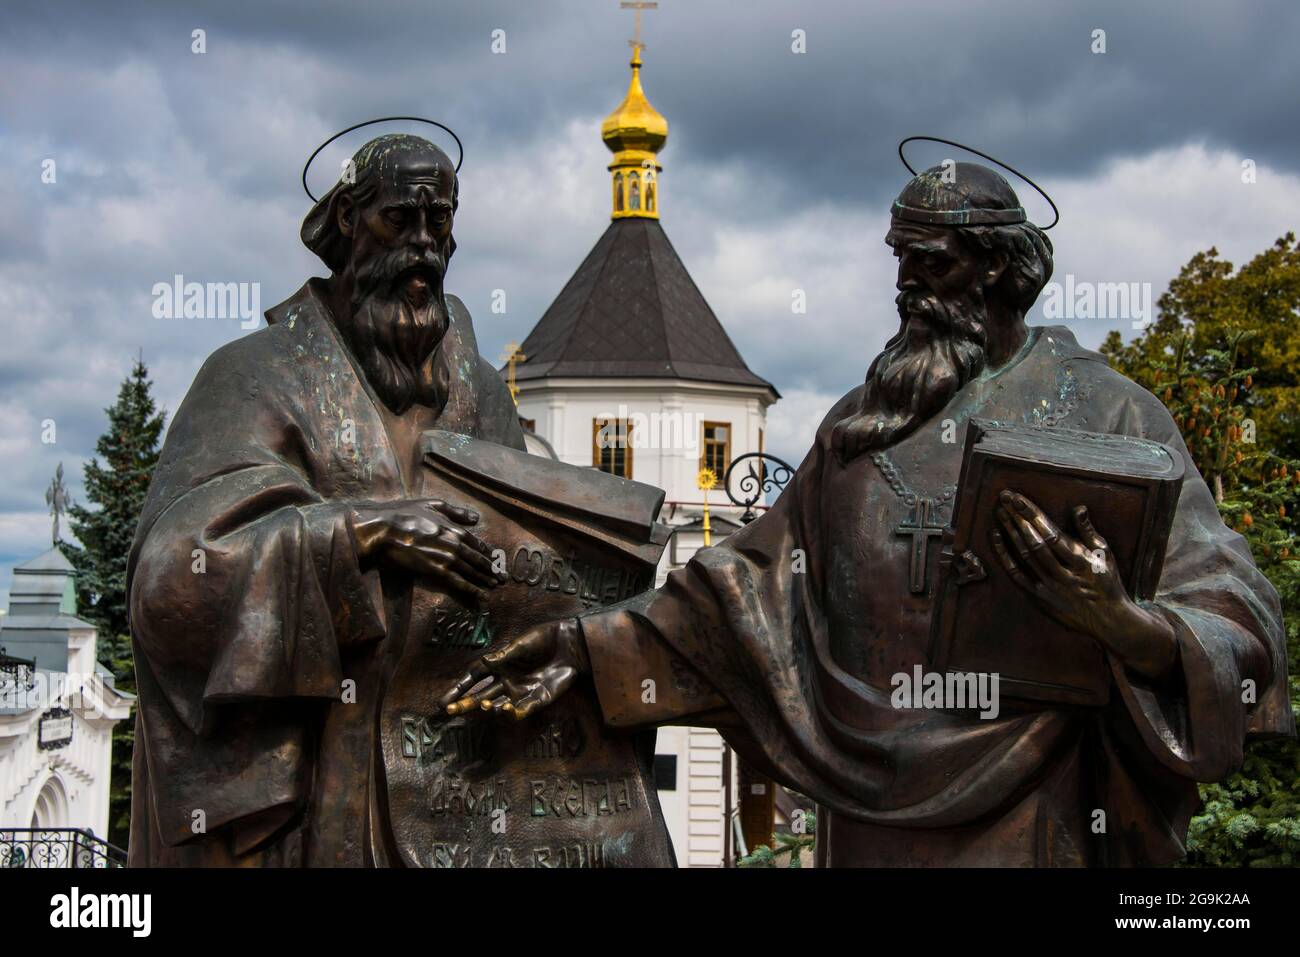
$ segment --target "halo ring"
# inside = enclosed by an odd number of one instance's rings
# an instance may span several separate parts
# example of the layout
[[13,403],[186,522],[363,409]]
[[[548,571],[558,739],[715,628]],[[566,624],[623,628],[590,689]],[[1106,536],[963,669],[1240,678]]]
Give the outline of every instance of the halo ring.
[[1037,184],[1026,175],[986,153],[955,141],[931,136],[918,136],[905,137],[898,145],[898,154],[904,166],[914,176],[918,175],[904,154],[904,146],[913,141],[928,141],[956,147],[994,163],[1027,183],[1041,196],[1046,200],[1053,210],[1054,218],[1051,224],[1039,228],[1045,231],[1049,230],[1059,223],[1060,217],[1059,209],[1049,195]]
[[368,120],[355,124],[335,134],[321,144],[311,155],[304,166],[302,173],[302,183],[304,190],[314,203],[320,201],[311,192],[307,185],[307,174],[313,161],[331,143],[348,133],[367,126],[385,122],[398,121],[411,121],[423,123],[438,127],[448,133],[455,141],[458,148],[458,157],[454,172],[459,173],[463,160],[463,144],[453,130],[440,122],[416,116],[390,116]]

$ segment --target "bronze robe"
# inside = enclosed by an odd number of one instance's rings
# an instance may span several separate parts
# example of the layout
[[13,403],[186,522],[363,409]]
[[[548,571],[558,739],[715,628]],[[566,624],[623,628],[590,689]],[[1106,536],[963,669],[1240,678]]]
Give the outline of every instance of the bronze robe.
[[[909,591],[910,538],[896,531],[911,512],[867,453],[843,465],[830,448],[830,430],[862,398],[859,386],[828,413],[806,458],[772,509],[718,547],[702,551],[659,590],[581,619],[605,720],[619,726],[672,722],[717,725],[745,760],[820,803],[818,854],[826,865],[1157,865],[1180,859],[1189,819],[1199,803],[1195,782],[1218,780],[1240,766],[1249,734],[1294,734],[1280,606],[1276,591],[1254,565],[1244,539],[1225,527],[1170,415],[1156,397],[1111,369],[1101,355],[1082,349],[1064,327],[1034,327],[1023,351],[1004,369],[968,384],[942,412],[886,452],[907,488],[932,499],[958,480],[967,420],[972,417],[1140,436],[1166,443],[1184,455],[1186,472],[1155,606],[1175,627],[1180,654],[1173,676],[1156,688],[1112,659],[1113,691],[1109,706],[1089,709],[1004,701],[998,718],[983,721],[973,712],[894,709],[890,677],[919,665],[928,672],[940,546],[929,545],[925,593]],[[643,704],[639,689],[646,676],[656,679],[657,704]],[[1256,681],[1258,704],[1243,705],[1242,680]],[[956,441],[941,441],[945,419],[954,421]],[[1105,811],[1105,833],[1093,833],[1096,810]],[[1105,516],[1092,516],[1104,536]]]
[[479,355],[468,311],[449,295],[450,328],[434,355],[441,408],[413,407],[398,421],[375,396],[329,317],[315,279],[292,297],[267,312],[269,327],[227,344],[206,360],[169,430],[130,554],[128,587],[139,700],[134,757],[130,865],[361,865],[371,862],[369,828],[372,743],[385,660],[397,654],[410,606],[410,579],[359,568],[345,515],[349,503],[419,497],[417,444],[394,438],[394,424],[449,430],[523,449],[515,405],[497,372]]

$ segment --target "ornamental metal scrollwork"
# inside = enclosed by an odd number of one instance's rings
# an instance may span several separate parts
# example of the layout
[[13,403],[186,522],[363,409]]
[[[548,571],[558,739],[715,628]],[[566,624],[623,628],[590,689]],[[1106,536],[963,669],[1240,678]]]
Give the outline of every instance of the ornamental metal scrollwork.
[[[747,525],[757,517],[754,507],[766,494],[774,490],[783,490],[794,476],[795,468],[776,456],[763,452],[740,455],[729,464],[723,478],[722,485],[730,501],[736,505],[745,508],[740,520]],[[746,471],[738,480],[736,487],[742,498],[733,493],[732,483],[738,464],[750,460]],[[768,468],[763,462],[771,462],[774,467]]]

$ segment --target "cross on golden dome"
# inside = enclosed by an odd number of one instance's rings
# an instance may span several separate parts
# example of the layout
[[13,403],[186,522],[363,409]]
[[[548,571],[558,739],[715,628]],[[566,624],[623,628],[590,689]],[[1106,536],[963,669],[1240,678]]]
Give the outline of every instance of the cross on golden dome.
[[619,6],[623,9],[634,9],[635,16],[634,38],[627,42],[638,52],[645,47],[640,40],[641,22],[641,14],[644,9],[657,9],[659,3],[642,0],[622,0]]
[[634,50],[630,64],[632,75],[624,101],[602,122],[602,139],[614,155],[609,168],[612,178],[612,219],[634,217],[659,219],[659,173],[663,170],[657,161],[657,154],[666,141],[668,130],[667,120],[653,108],[646,97],[640,81],[641,55],[644,45],[640,38],[640,17],[643,9],[657,9],[658,3],[642,0],[623,0],[620,7],[634,10],[636,14],[634,39],[628,41]]

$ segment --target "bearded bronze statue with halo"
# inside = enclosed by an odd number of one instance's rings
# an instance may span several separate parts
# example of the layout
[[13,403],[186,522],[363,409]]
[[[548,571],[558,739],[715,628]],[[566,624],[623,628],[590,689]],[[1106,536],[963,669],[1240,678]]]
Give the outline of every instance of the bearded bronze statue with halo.
[[[630,730],[673,722],[718,726],[747,763],[819,802],[817,860],[824,865],[1054,866],[1163,864],[1179,859],[1200,782],[1219,780],[1240,766],[1249,736],[1294,734],[1279,600],[1240,536],[1226,528],[1164,405],[1058,326],[1029,326],[1024,318],[1054,271],[1049,229],[1031,223],[1007,179],[984,165],[947,162],[913,175],[894,203],[886,242],[897,261],[899,330],[871,364],[865,380],[827,413],[801,466],[769,512],[671,574],[662,589],[533,629],[484,655],[441,695],[448,714],[535,721],[590,681],[607,724]],[[659,691],[651,702],[641,693],[647,680]]]
[[674,863],[651,775],[655,727],[669,722],[717,727],[750,765],[819,802],[818,861],[824,865],[1152,865],[1179,859],[1200,781],[1218,780],[1239,766],[1248,736],[1293,734],[1279,601],[1240,537],[1225,527],[1164,406],[1060,327],[1029,326],[1024,318],[1053,272],[1053,246],[1002,175],[981,164],[949,162],[914,175],[894,202],[886,242],[897,260],[899,328],[857,386],[831,408],[791,482],[768,512],[649,591],[665,540],[660,489],[528,455],[510,391],[478,350],[468,310],[444,289],[460,197],[459,164],[422,137],[391,133],[365,143],[306,216],[300,237],[330,270],[267,312],[268,327],[223,346],[205,362],[169,430],[129,559],[130,618],[139,687],[130,856],[132,865],[408,866],[662,866]]

